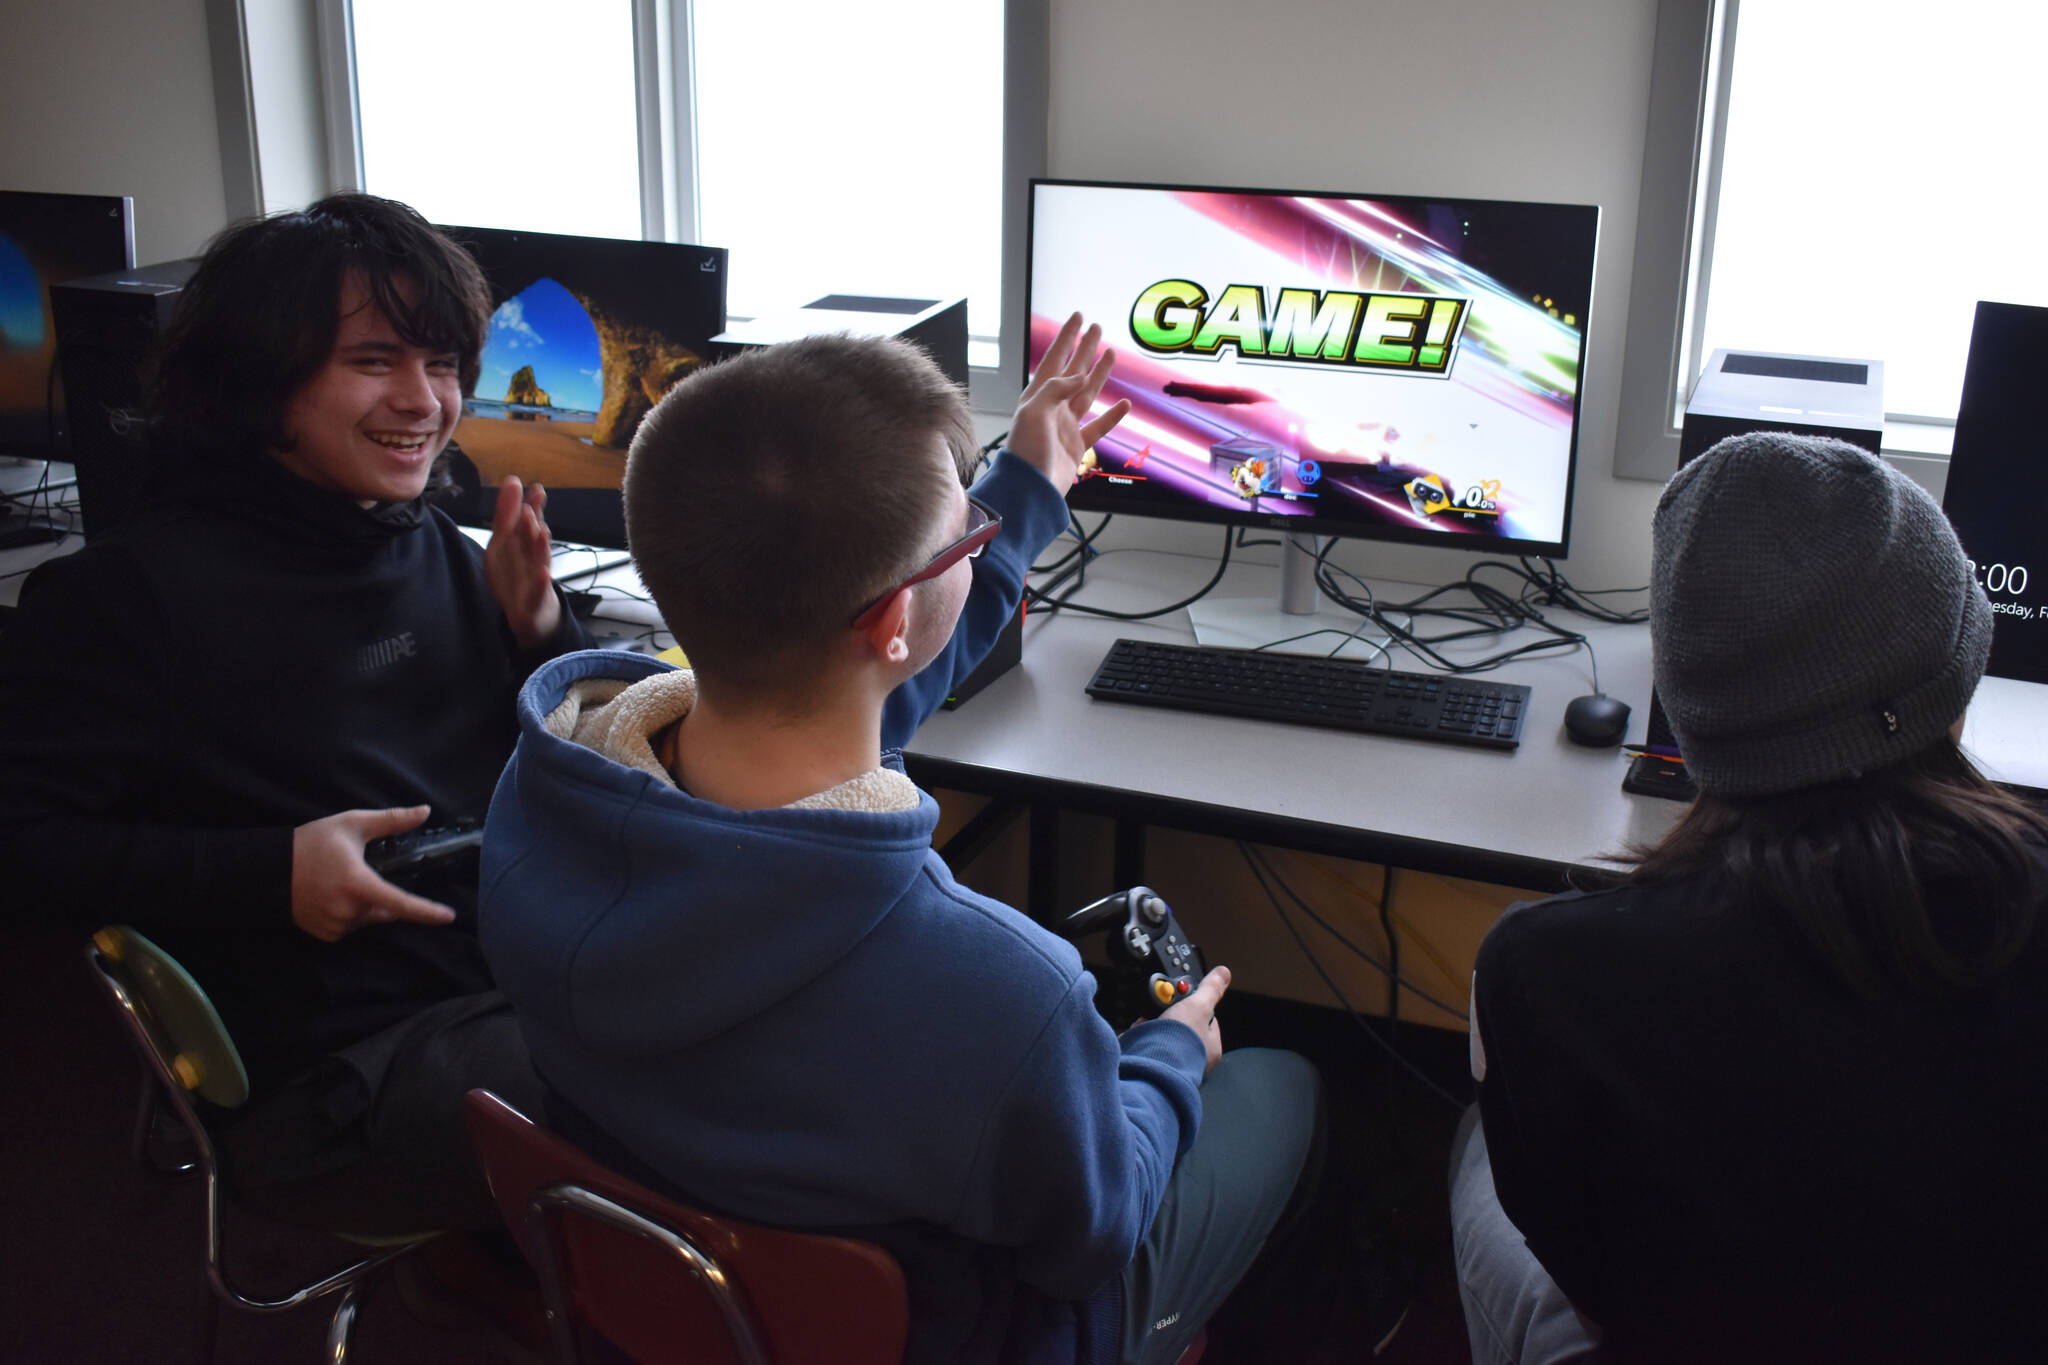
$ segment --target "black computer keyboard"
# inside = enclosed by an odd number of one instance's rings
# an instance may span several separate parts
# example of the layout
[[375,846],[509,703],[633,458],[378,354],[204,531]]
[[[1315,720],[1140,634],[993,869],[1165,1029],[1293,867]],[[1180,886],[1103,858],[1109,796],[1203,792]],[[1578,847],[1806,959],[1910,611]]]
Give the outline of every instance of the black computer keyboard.
[[1518,746],[1530,696],[1528,686],[1391,670],[1352,660],[1120,639],[1113,646],[1085,689],[1090,696],[1106,700],[1503,749]]

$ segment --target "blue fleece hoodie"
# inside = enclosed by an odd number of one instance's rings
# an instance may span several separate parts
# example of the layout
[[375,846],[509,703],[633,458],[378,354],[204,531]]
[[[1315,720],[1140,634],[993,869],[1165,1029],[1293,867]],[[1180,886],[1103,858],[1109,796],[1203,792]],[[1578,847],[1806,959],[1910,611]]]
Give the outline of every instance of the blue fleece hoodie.
[[[619,652],[564,657],[534,673],[519,699],[520,741],[492,805],[484,852],[481,940],[497,980],[516,1005],[539,1072],[562,1097],[675,1189],[717,1210],[777,1225],[883,1234],[905,1262],[914,1315],[909,1360],[1073,1358],[1072,1304],[1087,1299],[1128,1263],[1199,1123],[1203,1049],[1192,1029],[1155,1022],[1115,1036],[1092,1007],[1093,985],[1074,948],[1009,907],[961,887],[930,847],[939,808],[909,785],[893,750],[884,761],[901,799],[875,807],[731,811],[567,737],[567,718],[635,683],[661,691],[664,664]],[[1024,569],[1064,523],[1064,505],[1037,472],[1006,455],[975,492],[1005,515],[1006,530],[983,558],[952,650],[892,697],[883,739],[899,744],[978,660],[1016,603]]]

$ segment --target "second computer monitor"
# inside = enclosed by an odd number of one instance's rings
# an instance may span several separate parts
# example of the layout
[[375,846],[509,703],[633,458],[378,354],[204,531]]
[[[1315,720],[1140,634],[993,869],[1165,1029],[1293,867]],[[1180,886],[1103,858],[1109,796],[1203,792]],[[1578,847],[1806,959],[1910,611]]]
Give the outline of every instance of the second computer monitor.
[[454,437],[457,520],[488,526],[497,487],[507,473],[548,488],[548,520],[557,539],[613,547],[625,545],[619,490],[628,446],[643,416],[670,386],[711,359],[710,339],[725,329],[727,252],[721,248],[463,227],[445,229],[473,253],[487,280],[495,309],[486,338],[480,379]]
[[[2048,307],[1982,300],[1977,305],[1944,492],[1944,507],[1995,612],[1989,674],[2036,683],[2048,682],[2048,567],[2040,554],[2039,499],[2048,486],[2043,477],[2041,401],[2036,386],[2048,364]],[[2032,582],[2033,568],[2043,569],[2042,583]]]
[[1059,181],[1032,182],[1028,372],[1073,310],[1101,323],[1119,358],[1103,401],[1130,398],[1134,410],[1098,447],[1069,499],[1075,508],[1557,556],[1566,553],[1599,212],[1592,206]]
[[61,387],[58,336],[49,291],[52,284],[135,266],[132,200],[125,197],[0,191],[0,455],[69,458],[66,405]]

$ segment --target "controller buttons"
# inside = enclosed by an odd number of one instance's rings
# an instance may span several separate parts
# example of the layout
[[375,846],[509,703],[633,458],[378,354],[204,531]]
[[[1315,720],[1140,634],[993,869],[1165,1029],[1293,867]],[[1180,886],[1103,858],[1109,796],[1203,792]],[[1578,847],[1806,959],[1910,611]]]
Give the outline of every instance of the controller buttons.
[[1134,956],[1141,958],[1149,956],[1153,946],[1152,936],[1139,926],[1133,925],[1126,930],[1125,939],[1126,945]]
[[1189,981],[1183,978],[1178,980],[1174,983],[1177,994],[1184,996],[1190,993],[1191,988]]
[[[1153,996],[1160,1005],[1172,1004],[1176,997],[1175,984],[1161,975],[1155,974],[1150,983]],[[1180,988],[1183,993],[1186,988],[1183,982]]]
[[1158,925],[1166,919],[1168,907],[1162,898],[1155,895],[1144,897],[1139,908],[1143,917],[1154,925]]

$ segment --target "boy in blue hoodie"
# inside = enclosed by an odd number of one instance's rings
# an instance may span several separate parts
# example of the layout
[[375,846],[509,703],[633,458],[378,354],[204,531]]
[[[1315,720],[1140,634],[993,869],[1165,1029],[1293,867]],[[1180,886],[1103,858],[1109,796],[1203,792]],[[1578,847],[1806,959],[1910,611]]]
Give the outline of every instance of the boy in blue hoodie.
[[1090,419],[1112,359],[1071,317],[1020,400],[1007,447],[970,491],[961,487],[975,450],[963,397],[922,353],[900,341],[821,337],[750,353],[680,383],[651,413],[632,446],[625,483],[627,527],[638,568],[694,669],[612,652],[568,656],[540,669],[521,693],[519,745],[492,806],[484,855],[483,946],[525,1029],[556,1123],[621,1166],[693,1202],[756,1221],[875,1238],[903,1263],[912,1301],[909,1359],[1172,1362],[1249,1266],[1297,1187],[1313,1141],[1319,1087],[1310,1065],[1288,1052],[1222,1052],[1214,1010],[1230,979],[1220,967],[1162,1017],[1116,1036],[1097,1014],[1077,950],[1013,909],[959,886],[930,846],[938,806],[905,777],[898,748],[981,658],[1018,605],[1026,568],[1067,523],[1063,497],[1086,450],[1128,410],[1120,401]]

